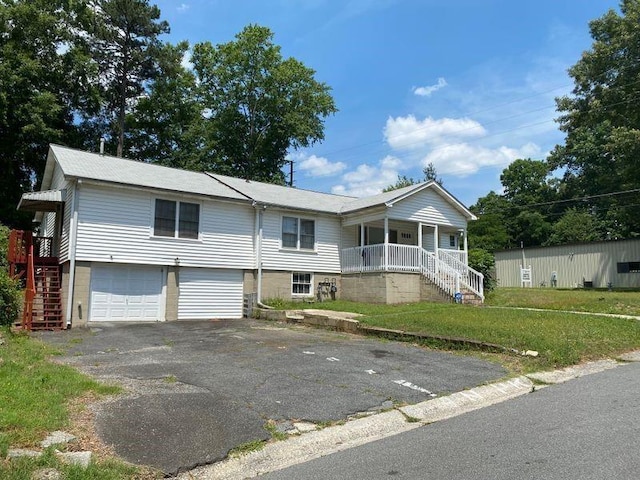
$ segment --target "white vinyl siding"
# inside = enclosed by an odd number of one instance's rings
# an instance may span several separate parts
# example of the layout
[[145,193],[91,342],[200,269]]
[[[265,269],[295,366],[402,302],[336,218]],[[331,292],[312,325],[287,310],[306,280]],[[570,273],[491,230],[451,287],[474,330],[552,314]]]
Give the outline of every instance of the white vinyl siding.
[[92,265],[90,288],[90,306],[89,321],[156,321],[163,320],[163,312],[164,298],[163,294],[164,276],[164,269],[160,267],[147,267],[135,265]]
[[70,230],[71,218],[73,214],[73,207],[75,191],[74,185],[70,184],[67,184],[66,191],[66,197],[64,205],[62,231],[60,242],[60,249],[59,254],[60,262],[63,263],[69,260],[69,246]]
[[314,221],[315,227],[315,250],[294,250],[281,247],[282,227],[282,216],[296,217],[296,213],[278,211],[274,209],[268,209],[264,212],[263,223],[263,230],[262,253],[263,268],[276,270],[295,271],[318,271],[340,273],[340,251],[341,229],[339,217],[322,216],[318,215],[312,218],[300,216],[297,218],[306,218]]
[[166,265],[174,265],[177,260],[182,267],[199,266],[204,267],[250,269],[254,267],[253,237],[254,233],[254,210],[248,205],[206,200],[201,202],[200,217],[200,238],[196,240],[153,236],[154,207],[157,196],[151,192],[120,188],[115,190],[84,183],[78,192],[80,196],[77,244],[77,261],[105,261],[109,262]]
[[241,318],[243,301],[243,275],[242,270],[195,268],[181,268],[179,274],[179,286],[178,319]]
[[389,218],[393,219],[406,220],[431,224],[435,224],[451,226],[459,228],[466,228],[466,218],[461,212],[457,210],[444,198],[434,191],[427,188],[407,198],[396,203],[388,211]]

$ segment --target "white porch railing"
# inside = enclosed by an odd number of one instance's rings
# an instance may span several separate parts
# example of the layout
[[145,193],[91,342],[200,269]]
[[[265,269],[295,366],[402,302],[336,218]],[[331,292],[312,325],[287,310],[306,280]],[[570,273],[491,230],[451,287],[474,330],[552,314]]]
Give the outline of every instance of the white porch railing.
[[450,256],[455,258],[460,262],[465,265],[469,265],[468,264],[467,252],[465,250],[451,249],[446,249],[440,248],[442,249],[438,249],[439,257],[440,259],[440,252],[446,253]]
[[463,289],[471,291],[483,300],[483,275],[467,266],[460,259],[466,259],[466,252],[440,249],[437,254],[425,250],[418,246],[394,244],[378,244],[361,247],[346,248],[341,251],[341,265],[342,273],[376,272],[388,271],[421,273],[452,297]]
[[343,273],[372,272],[389,271],[420,272],[420,248],[416,246],[393,244],[387,244],[385,249],[385,244],[377,244],[361,247],[356,247],[343,249],[341,253],[341,267]]

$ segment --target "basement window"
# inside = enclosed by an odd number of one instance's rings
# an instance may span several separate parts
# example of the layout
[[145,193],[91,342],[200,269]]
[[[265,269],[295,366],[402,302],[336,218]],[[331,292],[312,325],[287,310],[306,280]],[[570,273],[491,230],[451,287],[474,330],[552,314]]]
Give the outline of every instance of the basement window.
[[292,272],[292,295],[308,295],[312,294],[313,277],[311,273],[297,272]]

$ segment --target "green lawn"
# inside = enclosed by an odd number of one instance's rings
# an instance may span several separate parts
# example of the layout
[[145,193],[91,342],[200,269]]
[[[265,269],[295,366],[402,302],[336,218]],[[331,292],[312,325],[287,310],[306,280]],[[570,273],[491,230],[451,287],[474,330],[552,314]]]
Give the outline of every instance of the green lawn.
[[486,305],[495,306],[524,307],[542,308],[556,310],[579,311],[586,312],[619,314],[640,316],[640,291],[618,290],[611,291],[599,289],[563,289],[541,288],[499,288],[489,294],[486,300]]
[[[591,315],[574,314],[550,310],[541,312],[503,308],[492,308],[450,304],[422,303],[395,305],[374,305],[343,301],[316,303],[305,307],[361,313],[365,315],[358,320],[368,325],[429,335],[461,338],[496,344],[518,350],[536,350],[541,355],[535,359],[523,358],[515,368],[527,371],[572,365],[586,360],[615,356],[626,351],[640,348],[640,321]],[[301,304],[288,304],[286,308],[302,308]],[[531,302],[530,306],[538,308],[542,306]]]
[[[72,368],[51,362],[49,358],[55,351],[41,342],[30,338],[24,334],[13,334],[3,327],[0,331],[0,433],[0,456],[5,457],[8,448],[34,448],[52,431],[69,429],[69,401],[88,392],[103,395],[118,393],[120,388],[100,384]],[[106,479],[135,478],[146,473],[116,460],[105,462],[93,462],[88,469],[62,464],[50,451],[39,459],[24,458],[0,463],[0,478],[15,479],[29,479],[37,468],[54,467],[63,472],[64,478],[83,479]]]

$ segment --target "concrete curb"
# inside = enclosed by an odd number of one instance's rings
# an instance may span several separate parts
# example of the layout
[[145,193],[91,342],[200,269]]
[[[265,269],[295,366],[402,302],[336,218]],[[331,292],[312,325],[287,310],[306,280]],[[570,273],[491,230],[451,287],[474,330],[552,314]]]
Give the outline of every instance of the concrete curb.
[[[342,425],[338,425],[292,437],[284,441],[267,444],[263,449],[240,457],[231,458],[215,464],[201,467],[174,477],[180,480],[231,480],[251,478],[270,472],[279,470],[317,458],[411,430],[427,424],[447,419],[508,400],[524,395],[544,386],[534,385],[531,378],[549,383],[559,383],[627,364],[611,360],[603,360],[549,372],[541,372],[475,388],[378,414],[349,421]],[[631,361],[640,361],[640,350],[624,355]]]
[[201,467],[179,475],[178,479],[189,480],[193,479],[204,480],[222,479],[229,480],[252,478],[268,472],[279,470],[336,452],[354,447],[419,427],[421,423],[409,423],[404,415],[395,409],[373,416],[352,420],[343,425],[337,425],[308,433],[279,442],[268,444],[261,450],[239,457],[231,458],[209,466]]
[[482,386],[420,403],[399,408],[400,411],[410,417],[418,419],[423,423],[431,423],[450,418],[514,398],[532,392],[534,388],[532,381],[524,376],[506,381]]
[[572,379],[614,368],[623,364],[613,360],[608,359],[598,361],[590,362],[577,366],[568,367],[563,369],[545,372],[539,372],[527,375],[529,378],[549,384],[556,384],[565,382]]
[[338,425],[291,438],[285,441],[268,444],[260,451],[253,452],[241,457],[231,458],[209,466],[200,467],[176,477],[185,480],[207,480],[220,479],[231,480],[252,478],[265,473],[279,470],[323,456],[411,430],[429,423],[453,417],[531,392],[533,387],[532,382],[524,376],[514,379],[480,387],[432,400],[371,416],[349,421],[343,425]]

